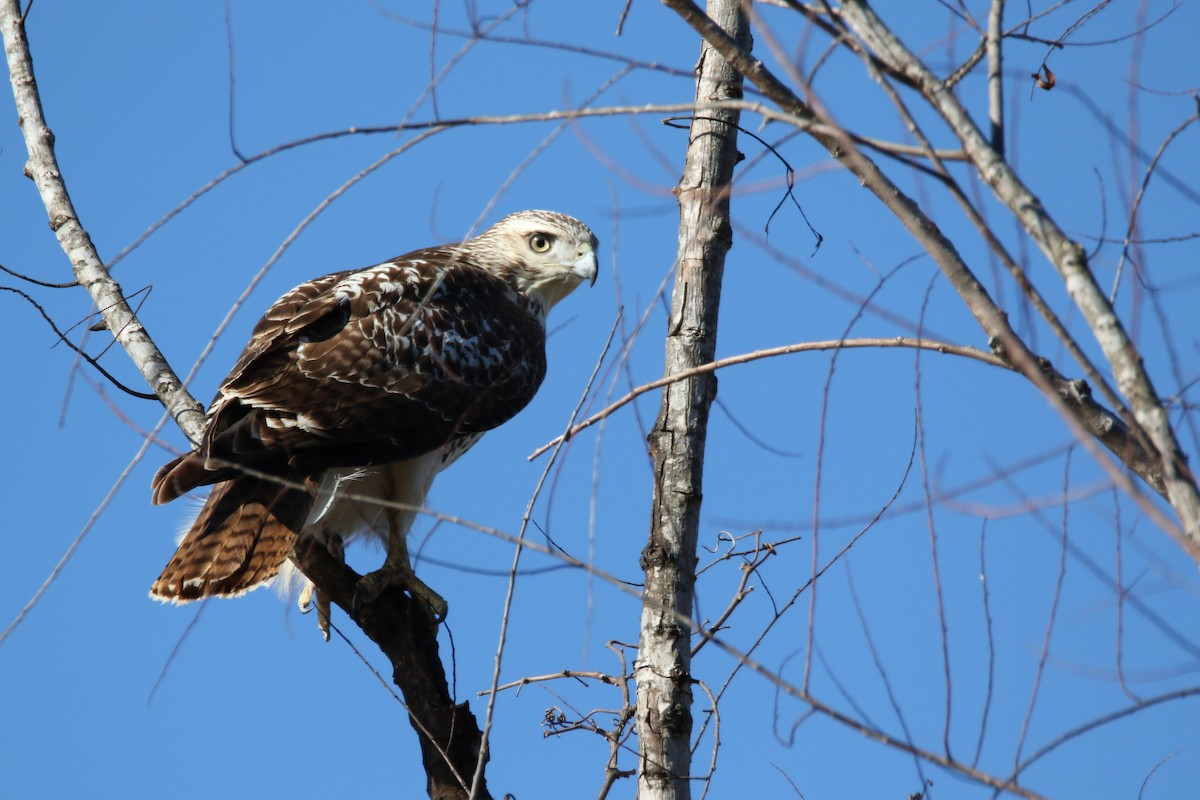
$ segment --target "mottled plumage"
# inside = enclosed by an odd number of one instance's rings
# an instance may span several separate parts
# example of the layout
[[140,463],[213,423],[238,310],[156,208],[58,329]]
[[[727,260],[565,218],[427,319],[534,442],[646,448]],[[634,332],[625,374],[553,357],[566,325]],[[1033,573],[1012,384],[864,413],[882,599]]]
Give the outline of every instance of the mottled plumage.
[[434,476],[491,429],[510,419],[531,401],[545,374],[545,314],[583,280],[594,282],[597,268],[595,235],[579,221],[553,212],[529,211],[508,216],[477,237],[460,244],[418,250],[370,268],[331,274],[297,286],[269,307],[210,407],[200,447],[162,467],[153,480],[153,503],[165,503],[194,488],[215,483],[205,505],[150,593],[158,599],[180,601],[245,592],[276,576],[302,531],[329,541],[369,530],[389,541],[388,567],[408,570],[407,555],[398,553],[414,513],[391,516],[390,531],[380,531],[381,507],[361,496],[420,506]]

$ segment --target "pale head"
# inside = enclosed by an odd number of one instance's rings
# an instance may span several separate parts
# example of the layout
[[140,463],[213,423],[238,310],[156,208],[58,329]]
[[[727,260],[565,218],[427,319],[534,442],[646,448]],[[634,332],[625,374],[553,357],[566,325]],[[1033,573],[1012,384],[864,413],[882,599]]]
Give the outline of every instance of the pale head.
[[537,303],[544,313],[584,281],[594,284],[598,271],[596,252],[598,241],[592,231],[582,222],[557,212],[533,210],[514,213],[503,218],[477,237],[463,244],[478,263],[484,264]]

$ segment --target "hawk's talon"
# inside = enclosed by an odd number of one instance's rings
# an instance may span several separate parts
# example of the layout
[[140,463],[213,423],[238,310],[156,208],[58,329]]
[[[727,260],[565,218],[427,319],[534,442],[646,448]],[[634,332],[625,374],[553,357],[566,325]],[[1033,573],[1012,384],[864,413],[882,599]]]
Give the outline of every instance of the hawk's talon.
[[438,595],[434,595],[438,603],[430,602],[425,598],[420,598],[421,609],[427,613],[431,626],[435,627],[444,622],[448,615],[448,603]]
[[317,608],[317,629],[325,640],[329,643],[329,598],[323,591],[319,589],[310,581],[305,581],[304,588],[300,590],[300,596],[296,598],[296,605],[300,610],[300,614],[308,614],[313,608]]
[[298,595],[297,602],[299,613],[304,614],[310,613],[313,607],[313,598],[315,590],[315,585],[306,579],[303,587]]
[[317,623],[319,631],[326,642],[330,641],[331,604],[328,596],[311,582],[306,580],[304,586],[301,590],[297,600],[298,611],[302,614],[308,614],[315,608],[317,612]]
[[[302,614],[309,614],[315,606],[317,613],[317,623],[319,631],[326,642],[330,641],[331,617],[331,601],[327,593],[320,589],[310,580],[304,577],[304,583],[297,598],[298,611]],[[334,534],[329,534],[322,540],[325,548],[338,562],[345,563],[344,552],[344,542],[341,536]]]
[[448,604],[441,596],[422,581],[409,569],[394,569],[385,565],[382,569],[364,575],[356,584],[352,600],[352,613],[358,619],[365,603],[374,602],[386,587],[392,586],[405,590],[421,607],[427,614],[432,625],[437,625],[444,621],[448,613]]
[[360,619],[364,604],[372,601],[379,595],[379,589],[372,590],[368,585],[367,580],[367,576],[365,576],[356,583],[352,598],[351,613],[355,620]]
[[328,595],[324,592],[318,589],[316,605],[317,611],[317,619],[318,629],[326,642],[330,641],[331,611],[331,603]]

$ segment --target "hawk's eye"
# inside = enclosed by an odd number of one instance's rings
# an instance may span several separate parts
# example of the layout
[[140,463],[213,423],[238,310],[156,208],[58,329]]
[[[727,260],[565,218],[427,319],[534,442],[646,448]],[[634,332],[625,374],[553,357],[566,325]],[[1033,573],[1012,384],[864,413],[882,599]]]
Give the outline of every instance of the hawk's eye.
[[553,236],[543,233],[535,233],[528,239],[530,248],[536,253],[545,253],[549,251],[553,243]]

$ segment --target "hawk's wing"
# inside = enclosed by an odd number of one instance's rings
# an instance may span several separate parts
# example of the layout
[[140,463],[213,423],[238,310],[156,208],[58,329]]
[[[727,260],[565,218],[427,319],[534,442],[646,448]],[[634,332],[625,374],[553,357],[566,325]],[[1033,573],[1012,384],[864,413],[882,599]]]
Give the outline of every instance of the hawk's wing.
[[335,466],[358,466],[407,458],[433,450],[461,436],[493,429],[519,412],[534,395],[545,374],[544,326],[501,278],[465,262],[453,248],[432,248],[364,270],[336,273],[301,285],[284,295],[265,314],[209,410],[209,422],[199,451],[163,468],[156,480],[155,502],[164,502],[195,486],[230,478],[238,465],[269,473],[309,473]]

